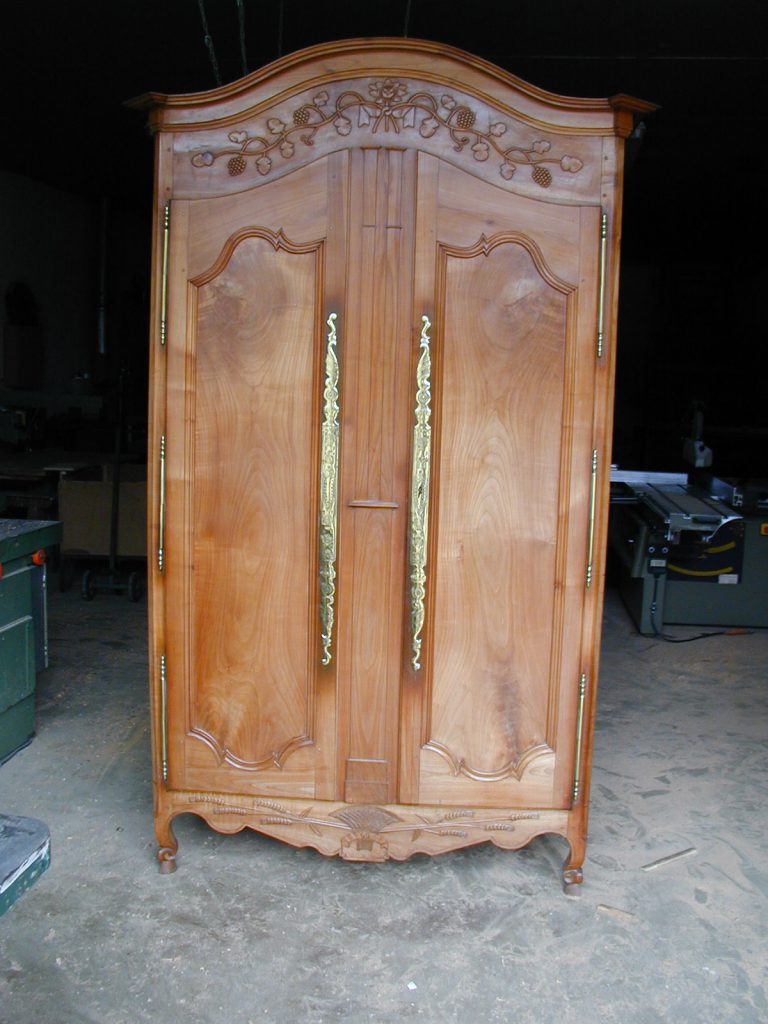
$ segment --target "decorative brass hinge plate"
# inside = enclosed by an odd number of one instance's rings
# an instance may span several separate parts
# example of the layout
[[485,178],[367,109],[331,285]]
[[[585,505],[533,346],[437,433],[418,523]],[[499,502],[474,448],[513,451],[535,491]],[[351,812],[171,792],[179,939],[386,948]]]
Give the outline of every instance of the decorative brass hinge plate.
[[339,452],[340,431],[339,422],[339,364],[336,352],[336,312],[331,312],[327,321],[328,328],[323,399],[324,412],[321,433],[319,557],[321,639],[323,651],[321,660],[323,665],[330,665],[332,654],[337,546]]
[[431,429],[429,422],[431,411],[431,365],[429,332],[431,325],[428,317],[423,315],[420,343],[421,353],[417,367],[417,384],[412,463],[410,535],[412,647],[412,664],[415,670],[419,670],[421,666],[422,631],[425,617],[426,572],[428,529],[431,444]]

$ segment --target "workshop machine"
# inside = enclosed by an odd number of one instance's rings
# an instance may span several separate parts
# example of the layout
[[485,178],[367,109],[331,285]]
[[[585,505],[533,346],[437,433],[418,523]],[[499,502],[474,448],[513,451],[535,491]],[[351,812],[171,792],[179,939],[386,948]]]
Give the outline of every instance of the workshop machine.
[[618,557],[620,593],[640,633],[659,636],[665,624],[690,624],[735,627],[768,627],[768,481],[737,482],[711,476],[629,471],[611,470],[610,550]]

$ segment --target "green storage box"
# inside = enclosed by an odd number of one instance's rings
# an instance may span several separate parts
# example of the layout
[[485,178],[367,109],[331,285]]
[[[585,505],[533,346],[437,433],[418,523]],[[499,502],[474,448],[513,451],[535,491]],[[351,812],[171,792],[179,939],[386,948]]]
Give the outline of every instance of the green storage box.
[[50,836],[48,828],[43,822],[31,818],[0,814],[0,917],[4,914],[22,894],[29,889],[50,864]]
[[62,527],[58,522],[0,519],[0,662],[0,763],[31,739],[34,733],[34,709],[36,673],[47,666],[46,568],[38,552],[47,551],[60,543]]

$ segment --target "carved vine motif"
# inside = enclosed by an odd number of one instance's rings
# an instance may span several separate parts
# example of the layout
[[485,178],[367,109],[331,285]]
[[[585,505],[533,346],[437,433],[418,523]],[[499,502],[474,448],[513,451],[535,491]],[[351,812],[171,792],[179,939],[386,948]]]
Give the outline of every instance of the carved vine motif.
[[478,125],[476,112],[449,94],[444,94],[438,99],[426,90],[410,93],[406,82],[388,78],[369,82],[367,98],[355,91],[342,91],[333,104],[326,90],[318,92],[310,102],[303,102],[292,111],[292,123],[288,124],[274,116],[266,121],[266,135],[251,135],[245,130],[230,131],[228,138],[233,145],[218,151],[206,150],[194,154],[190,160],[195,167],[209,167],[221,158],[227,158],[227,170],[232,177],[245,173],[250,159],[261,176],[269,174],[277,157],[287,161],[295,155],[297,142],[311,147],[319,131],[331,125],[339,136],[349,136],[355,127],[398,134],[407,129],[416,129],[423,138],[430,138],[441,130],[447,132],[457,153],[468,150],[476,161],[485,162],[494,154],[500,157],[499,174],[509,182],[520,167],[530,168],[532,180],[542,188],[548,188],[554,179],[549,164],[571,174],[578,173],[584,165],[580,159],[571,155],[553,156],[551,143],[543,139],[534,140],[528,148],[505,146],[502,140],[509,127],[502,121],[493,121],[485,130]]

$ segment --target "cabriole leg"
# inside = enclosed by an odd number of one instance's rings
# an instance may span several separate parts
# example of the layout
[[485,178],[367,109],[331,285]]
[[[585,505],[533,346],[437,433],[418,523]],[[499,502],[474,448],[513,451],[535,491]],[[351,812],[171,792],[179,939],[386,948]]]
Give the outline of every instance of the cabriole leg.
[[177,869],[176,857],[178,850],[178,843],[173,830],[171,818],[164,822],[156,821],[156,834],[159,846],[157,853],[157,859],[159,863],[160,874],[171,874]]
[[583,881],[583,874],[582,867],[586,850],[586,843],[572,838],[568,840],[569,846],[569,852],[563,864],[562,873],[562,880],[564,892],[568,895],[576,895],[579,891],[579,887]]

